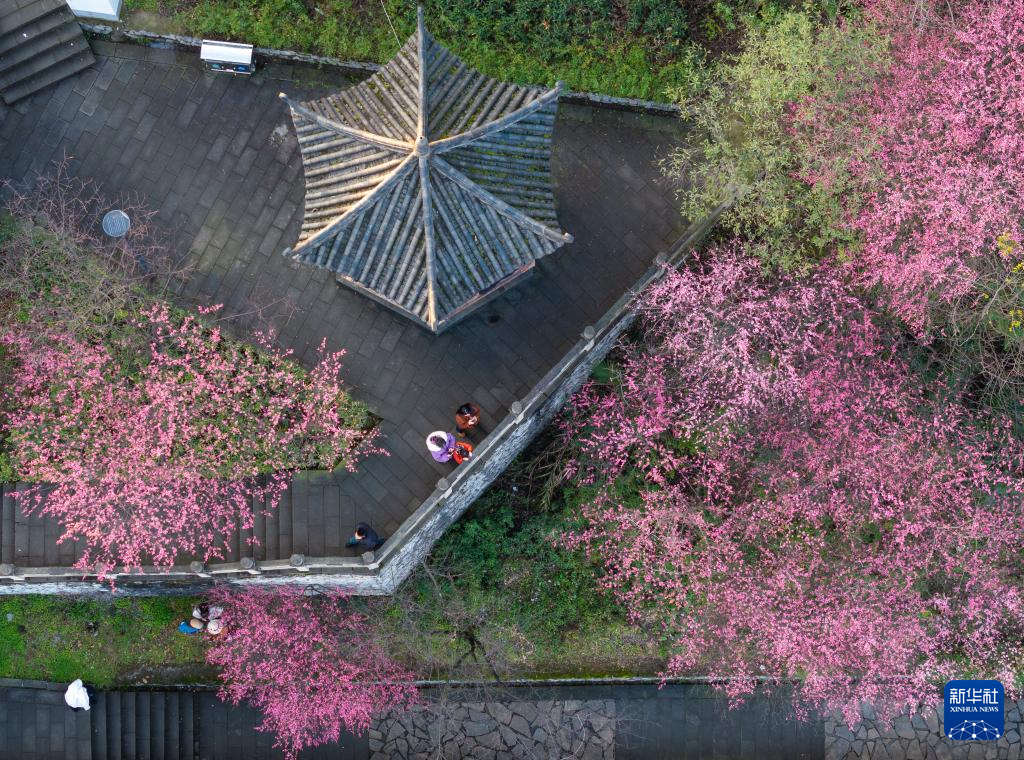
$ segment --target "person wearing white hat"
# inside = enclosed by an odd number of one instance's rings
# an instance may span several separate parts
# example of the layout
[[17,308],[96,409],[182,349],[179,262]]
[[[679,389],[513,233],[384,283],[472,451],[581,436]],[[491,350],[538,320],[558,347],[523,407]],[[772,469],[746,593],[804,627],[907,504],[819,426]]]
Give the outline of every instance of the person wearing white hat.
[[223,631],[223,626],[222,622],[218,619],[213,619],[207,624],[206,629],[207,633],[214,636],[220,635]]
[[440,463],[446,463],[451,460],[456,443],[455,437],[444,431],[434,431],[427,437],[426,442],[427,447],[433,459]]
[[75,679],[69,686],[65,693],[65,701],[72,710],[76,712],[80,710],[88,711],[90,708],[90,701],[88,693],[81,679]]

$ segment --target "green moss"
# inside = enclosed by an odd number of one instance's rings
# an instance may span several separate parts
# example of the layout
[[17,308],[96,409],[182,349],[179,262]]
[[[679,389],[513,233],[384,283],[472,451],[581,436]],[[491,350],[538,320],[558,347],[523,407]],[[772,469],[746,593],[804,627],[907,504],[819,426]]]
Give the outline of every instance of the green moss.
[[192,670],[203,661],[205,642],[202,637],[184,635],[177,631],[177,623],[189,617],[196,600],[192,598],[134,598],[109,601],[80,600],[41,595],[0,597],[0,677],[63,681],[79,678],[102,688],[132,679],[132,674],[138,670],[188,666]]

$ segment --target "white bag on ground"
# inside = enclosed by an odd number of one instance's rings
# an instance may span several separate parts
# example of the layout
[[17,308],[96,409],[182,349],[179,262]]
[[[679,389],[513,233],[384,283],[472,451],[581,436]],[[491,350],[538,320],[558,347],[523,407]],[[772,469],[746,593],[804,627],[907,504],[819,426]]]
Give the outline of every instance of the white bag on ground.
[[69,707],[74,708],[81,708],[88,711],[90,708],[90,702],[88,694],[81,679],[77,679],[70,684],[65,694],[65,700]]

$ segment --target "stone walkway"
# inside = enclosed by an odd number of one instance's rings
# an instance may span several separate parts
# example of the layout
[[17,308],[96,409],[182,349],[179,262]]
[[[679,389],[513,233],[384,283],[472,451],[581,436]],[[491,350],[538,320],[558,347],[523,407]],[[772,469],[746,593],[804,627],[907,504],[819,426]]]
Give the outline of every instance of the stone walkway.
[[[661,688],[645,685],[573,685],[480,691],[426,691],[426,706],[400,715],[377,717],[367,735],[302,753],[301,760],[372,760],[446,758],[638,760],[1016,760],[1021,757],[1022,703],[1009,701],[1006,706],[1006,734],[997,741],[952,741],[942,737],[942,716],[933,712],[913,719],[900,719],[887,729],[870,717],[852,731],[832,718],[802,722],[793,719],[785,696],[759,696],[731,711],[720,693],[704,685],[671,684]],[[90,713],[73,713],[62,703],[65,685],[0,680],[0,760],[277,760],[282,754],[272,748],[273,737],[255,730],[260,714],[246,706],[234,708],[221,702],[212,691],[129,691],[97,693]]]
[[1024,701],[1007,700],[1004,706],[1005,734],[997,741],[952,741],[944,737],[944,716],[941,710],[930,710],[922,716],[896,719],[890,727],[880,724],[870,711],[864,711],[865,720],[852,731],[833,716],[825,721],[826,745],[826,760],[1017,760],[1024,756],[1022,744]]
[[[375,719],[368,735],[302,753],[300,759],[401,760],[440,758],[591,760],[742,760],[817,760],[823,757],[824,737],[821,722],[803,723],[788,719],[782,707],[763,697],[731,712],[721,695],[697,685],[639,686],[587,686],[512,688],[499,695],[491,691],[485,703],[477,693],[427,691],[428,707],[400,716]],[[254,730],[260,716],[248,707],[233,708],[220,702],[212,691],[157,691],[102,692],[94,696],[91,712],[74,714],[63,705],[63,685],[26,682],[20,688],[10,683],[0,690],[0,760],[276,760],[282,754],[272,748],[272,737]]]
[[[561,227],[574,235],[577,241],[540,262],[532,278],[441,336],[434,336],[336,283],[326,273],[288,263],[279,252],[296,240],[304,185],[296,140],[278,90],[298,99],[316,97],[345,82],[336,75],[289,67],[273,67],[252,78],[206,75],[198,68],[195,54],[97,42],[97,66],[12,108],[0,106],[0,176],[26,181],[66,153],[74,157],[73,171],[98,180],[108,194],[135,193],[159,213],[158,219],[195,268],[179,297],[187,304],[224,303],[226,314],[249,314],[234,321],[241,332],[253,327],[252,310],[261,308],[277,329],[280,342],[308,364],[322,338],[330,349],[346,349],[344,375],[352,389],[380,415],[390,457],[373,458],[356,474],[313,474],[297,482],[292,501],[292,551],[311,556],[346,554],[343,544],[356,520],[366,520],[388,535],[424,500],[447,469],[427,457],[423,438],[434,429],[451,427],[454,408],[469,399],[483,406],[486,425],[495,423],[559,358],[681,232],[684,225],[655,163],[682,137],[677,121],[577,106],[561,106],[555,132],[553,166]],[[45,565],[44,557],[29,556],[18,564]]]

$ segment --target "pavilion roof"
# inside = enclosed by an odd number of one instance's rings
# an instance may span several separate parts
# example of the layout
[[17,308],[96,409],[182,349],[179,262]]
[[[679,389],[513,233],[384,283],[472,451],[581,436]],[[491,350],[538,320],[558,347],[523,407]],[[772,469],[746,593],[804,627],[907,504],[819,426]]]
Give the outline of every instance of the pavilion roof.
[[339,279],[436,331],[483,300],[495,287],[529,270],[535,261],[573,239],[559,229],[551,186],[551,142],[560,83],[551,91],[499,82],[476,72],[434,40],[426,30],[420,8],[416,32],[386,65],[364,82],[311,102],[288,102],[299,140],[306,182],[304,218],[297,245],[284,253],[302,262],[334,271]]

